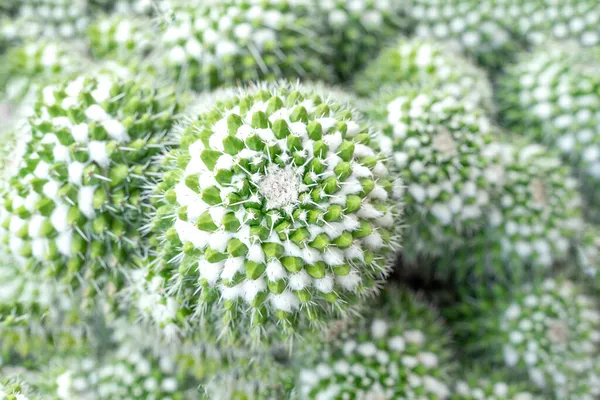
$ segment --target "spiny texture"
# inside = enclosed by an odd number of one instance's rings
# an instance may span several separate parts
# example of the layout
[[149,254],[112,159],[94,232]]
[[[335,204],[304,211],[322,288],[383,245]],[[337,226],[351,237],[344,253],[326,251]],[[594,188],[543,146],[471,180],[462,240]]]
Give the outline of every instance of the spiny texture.
[[514,144],[494,143],[487,146],[483,154],[494,161],[490,168],[495,178],[490,181],[497,184],[497,196],[494,196],[493,209],[488,215],[489,219],[488,227],[482,232],[474,237],[471,243],[477,246],[483,243],[485,248],[473,253],[485,257],[495,257],[517,272],[525,265],[548,268],[555,262],[565,260],[568,256],[570,240],[574,239],[583,231],[582,202],[577,189],[577,183],[570,175],[570,169],[562,165],[561,160],[543,146],[517,140]]
[[537,399],[542,400],[536,394],[526,389],[526,385],[519,383],[514,383],[501,373],[492,372],[485,374],[481,372],[463,372],[460,380],[455,385],[451,400],[532,400]]
[[151,224],[156,240],[155,248],[162,249],[152,267],[153,275],[169,284],[167,292],[180,295],[180,306],[191,310],[190,321],[216,316],[225,326],[246,332],[250,324],[257,327],[276,323],[283,332],[289,333],[298,317],[302,316],[314,323],[322,322],[349,309],[361,297],[370,294],[387,270],[386,259],[395,241],[394,230],[398,208],[391,197],[394,184],[383,157],[377,152],[377,141],[357,112],[309,88],[281,83],[216,95],[223,100],[210,99],[181,132],[180,148],[167,156],[163,181],[158,187],[158,209]]
[[153,28],[153,23],[150,19],[146,19],[142,17],[133,18],[125,15],[112,15],[114,16],[101,17],[88,27],[87,32],[87,36],[91,53],[96,58],[117,60],[123,62],[130,62],[132,58],[139,62],[152,51],[156,33]]
[[17,37],[33,39],[46,38],[64,38],[71,39],[75,38],[82,33],[88,23],[88,8],[86,0],[20,0],[20,4],[17,15],[12,21],[13,29]]
[[472,103],[489,111],[494,110],[491,85],[485,72],[474,65],[468,60],[446,49],[444,45],[433,41],[418,39],[411,39],[401,38],[397,43],[383,50],[377,58],[368,64],[365,70],[356,77],[354,87],[361,96],[373,96],[382,86],[409,83],[418,87],[434,88],[443,92]]
[[387,40],[396,36],[405,27],[406,23],[400,12],[401,8],[400,3],[393,0],[328,0],[320,1],[316,0],[314,6],[315,18],[325,19],[325,40],[329,40],[332,47],[335,51],[332,57],[336,73],[341,80],[347,80],[357,71],[361,69],[376,53]]
[[561,153],[582,176],[582,182],[594,181],[590,188],[591,195],[595,191],[593,187],[600,185],[600,77],[597,72],[597,67],[600,62],[600,52],[592,49],[583,49],[573,46],[551,44],[538,48],[534,53],[521,55],[518,63],[508,68],[505,75],[500,78],[498,95],[500,102],[504,121],[512,130],[527,136],[533,140],[541,141],[558,149]]
[[552,391],[558,399],[592,399],[600,381],[593,378],[595,357],[600,339],[600,315],[593,299],[585,294],[582,288],[567,280],[550,278],[534,284],[526,284],[516,288],[495,287],[491,292],[486,288],[487,295],[481,288],[476,298],[457,306],[463,318],[454,325],[459,336],[465,343],[466,349],[482,356],[481,360],[496,365],[505,365],[513,370],[528,374],[531,381],[540,388]]
[[240,82],[259,81],[271,81],[285,77],[307,77],[328,78],[329,72],[321,61],[326,51],[317,35],[318,19],[308,17],[308,2],[295,0],[210,0],[195,6],[177,5],[173,8],[173,20],[167,22],[160,40],[164,50],[163,64],[184,84],[189,85],[196,90],[209,90],[221,86],[230,86]]
[[510,27],[494,16],[495,1],[465,0],[411,0],[406,2],[405,11],[408,16],[416,24],[415,35],[422,38],[430,38],[448,42],[457,49],[475,58],[483,65],[492,69],[499,69],[517,51],[524,46],[515,37]]
[[68,45],[57,41],[36,40],[27,42],[11,48],[0,57],[0,94],[2,102],[11,103],[21,101],[28,97],[33,97],[39,88],[56,82],[82,70],[86,63],[81,61],[84,56],[80,46],[72,44]]
[[496,0],[490,3],[494,18],[506,26],[523,41],[531,45],[540,45],[551,40],[572,41],[577,41],[580,45],[588,47],[595,46],[600,43],[600,29],[598,23],[600,19],[600,4],[592,0]]
[[34,387],[33,387],[19,377],[12,377],[8,378],[4,377],[0,382],[0,400],[41,400],[48,397],[44,397],[38,394]]
[[[320,336],[308,344],[314,348],[308,352],[316,352],[316,358],[300,372],[296,389],[300,399],[379,399],[386,400],[415,398],[438,399],[448,399],[451,394],[448,375],[453,367],[448,350],[448,341],[444,329],[435,313],[408,293],[390,287],[382,293],[380,300],[373,302],[368,318],[349,321],[337,321],[330,324],[327,338]],[[305,362],[307,357],[301,353],[300,360]]]
[[588,225],[583,233],[583,237],[579,244],[575,249],[576,261],[580,271],[592,280],[592,284],[596,289],[600,289],[600,229],[596,226],[592,225]]
[[410,88],[402,88],[388,94],[384,93],[373,101],[370,116],[381,123],[385,135],[391,139],[391,154],[393,169],[402,179],[407,188],[402,201],[406,202],[408,224],[402,252],[407,257],[413,259],[420,253],[434,254],[447,251],[447,245],[456,246],[462,243],[464,234],[484,224],[491,189],[490,176],[486,175],[488,160],[482,154],[482,150],[492,140],[489,135],[490,123],[482,111],[459,99],[432,91],[422,91]]
[[184,379],[178,375],[175,362],[168,356],[156,357],[147,351],[133,347],[124,346],[107,354],[101,360],[89,359],[76,360],[68,364],[68,369],[57,378],[57,395],[61,398],[100,400],[124,399],[177,400],[195,397],[185,396]]
[[31,134],[25,145],[25,150],[2,196],[1,216],[4,248],[30,270],[48,279],[57,279],[78,286],[82,284],[92,292],[110,281],[112,285],[119,285],[133,253],[139,252],[139,231],[146,209],[142,191],[154,177],[151,160],[164,149],[164,135],[172,126],[180,106],[175,94],[168,88],[156,89],[142,78],[132,80],[105,73],[91,73],[59,84],[45,87],[41,92],[34,113],[26,125]]

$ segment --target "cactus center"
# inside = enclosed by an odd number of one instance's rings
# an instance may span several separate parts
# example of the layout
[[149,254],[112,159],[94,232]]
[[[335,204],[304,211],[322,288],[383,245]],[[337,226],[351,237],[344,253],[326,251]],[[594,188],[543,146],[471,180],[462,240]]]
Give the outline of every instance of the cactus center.
[[543,181],[540,179],[534,179],[530,184],[530,191],[532,195],[533,199],[536,203],[545,205],[547,200],[546,190]]
[[567,342],[568,329],[566,325],[563,321],[556,320],[551,322],[549,326],[548,333],[551,340],[555,343],[564,344],[568,343]]
[[301,183],[299,176],[295,174],[291,168],[282,168],[278,166],[270,166],[267,170],[265,176],[260,180],[258,188],[261,195],[266,201],[267,209],[277,209],[289,207],[298,203]]
[[432,143],[434,148],[439,152],[446,155],[454,155],[456,151],[456,145],[454,139],[449,131],[445,127],[440,127],[440,131],[433,139]]

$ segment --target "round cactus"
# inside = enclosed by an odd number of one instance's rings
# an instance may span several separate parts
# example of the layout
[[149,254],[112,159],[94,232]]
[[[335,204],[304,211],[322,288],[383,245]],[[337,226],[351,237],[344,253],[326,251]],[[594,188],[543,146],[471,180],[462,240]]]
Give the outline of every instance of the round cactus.
[[172,127],[181,104],[176,95],[170,88],[156,88],[142,78],[130,79],[99,71],[41,89],[34,115],[27,122],[30,138],[2,197],[1,217],[5,249],[30,270],[49,279],[58,279],[77,286],[84,283],[92,291],[107,283],[120,284],[129,259],[139,250],[139,232],[146,212],[145,199],[142,192],[155,177],[151,163],[164,147],[166,132]]
[[[102,17],[98,19],[87,28],[87,36],[91,53],[95,58],[102,59],[110,59],[117,60],[121,62],[129,62],[133,58],[141,59],[149,54],[152,50],[154,46],[153,42],[155,34],[152,21],[141,17],[133,18],[131,16],[117,15]],[[136,62],[141,62],[141,60],[136,60]]]
[[18,376],[6,378],[5,376],[0,382],[0,399],[5,400],[27,400],[48,399],[48,397],[43,396],[37,391],[35,387],[31,385],[22,378]]
[[325,338],[321,335],[313,341],[306,341],[308,355],[299,353],[300,360],[309,360],[299,374],[296,391],[301,399],[344,399],[354,396],[361,399],[391,399],[423,397],[429,399],[450,399],[449,374],[454,368],[448,349],[449,340],[437,314],[406,292],[395,288],[387,288],[372,306],[372,311],[366,319],[339,321],[331,322]]
[[39,88],[67,78],[86,66],[85,62],[81,62],[83,55],[83,49],[77,46],[69,45],[56,41],[37,40],[24,43],[10,49],[0,57],[0,94],[4,102],[8,103],[19,102],[28,97],[34,97]]
[[479,237],[490,243],[494,242],[500,245],[500,258],[512,266],[530,264],[547,268],[556,262],[567,258],[569,250],[569,243],[583,231],[582,202],[577,189],[577,183],[570,175],[570,169],[562,165],[559,158],[540,145],[521,143],[517,142],[513,144],[495,143],[487,146],[484,153],[488,157],[495,160],[491,168],[496,176],[500,195],[495,197],[494,208],[489,215],[489,229]]
[[478,371],[474,372],[463,373],[461,379],[455,384],[451,400],[528,400],[541,399],[536,392],[528,390],[527,386],[524,382],[514,383],[502,373],[497,372],[485,373]]
[[368,64],[366,68],[355,80],[356,91],[363,96],[372,96],[381,86],[409,83],[415,86],[424,87],[433,87],[453,96],[470,102],[489,111],[494,110],[491,85],[485,72],[474,65],[467,59],[446,50],[442,44],[422,39],[408,39],[402,38],[395,44],[385,49],[375,60]]
[[459,99],[435,91],[421,91],[409,87],[382,94],[374,100],[369,114],[375,120],[380,121],[384,133],[390,142],[392,165],[406,186],[403,200],[407,207],[406,216],[408,225],[404,235],[403,255],[413,260],[421,253],[437,255],[435,251],[444,252],[448,250],[445,246],[459,246],[467,233],[484,225],[491,190],[490,177],[486,176],[488,161],[481,152],[490,141],[490,122],[482,111]]
[[344,0],[326,0],[322,1],[314,1],[315,18],[325,18],[325,34],[335,52],[332,58],[335,67],[335,71],[341,80],[347,80],[357,71],[361,69],[378,51],[380,47],[389,39],[397,36],[401,29],[405,28],[406,22],[401,16],[399,3],[392,0],[356,0],[348,2]]
[[116,351],[108,354],[102,360],[86,359],[77,360],[70,363],[68,370],[59,375],[56,381],[57,395],[61,398],[92,398],[98,400],[108,399],[166,399],[179,400],[184,398],[184,383],[176,369],[176,363],[167,356],[155,357],[147,352],[134,348],[123,346]]
[[71,39],[75,38],[83,32],[88,22],[88,8],[86,0],[21,0],[17,15],[14,20],[14,28],[18,37],[36,39],[43,38],[66,38]]
[[163,65],[183,83],[190,85],[196,90],[209,90],[221,86],[233,85],[239,82],[274,80],[285,77],[295,78],[299,77],[328,78],[329,72],[322,62],[326,50],[317,36],[318,19],[308,17],[308,3],[289,0],[210,0],[195,6],[177,4],[172,11],[173,19],[165,24],[164,31],[160,37],[160,42],[164,48]]
[[600,231],[596,226],[590,225],[586,227],[581,242],[575,249],[576,261],[581,273],[591,279],[593,285],[596,289],[600,289]]
[[497,69],[506,63],[522,46],[509,27],[494,15],[495,7],[493,1],[465,0],[411,0],[406,2],[405,11],[408,17],[416,24],[415,33],[416,37],[436,39],[448,42],[456,49],[476,58],[481,64],[492,69]]
[[499,97],[501,101],[502,115],[506,123],[512,130],[557,148],[581,176],[582,182],[593,181],[590,185],[590,195],[597,195],[597,187],[600,183],[600,132],[598,128],[600,121],[600,93],[598,89],[600,82],[596,69],[600,59],[600,52],[571,46],[553,44],[545,46],[530,54],[523,54],[518,63],[508,68],[506,73],[499,81]]
[[166,158],[164,180],[158,187],[157,212],[151,223],[158,252],[149,277],[168,284],[167,293],[181,293],[180,307],[191,308],[191,322],[213,315],[229,328],[239,325],[244,333],[247,324],[257,328],[275,322],[282,332],[290,333],[298,316],[303,316],[315,324],[348,309],[360,298],[371,293],[387,270],[386,257],[395,243],[394,226],[398,210],[392,191],[395,181],[390,177],[384,158],[376,151],[377,141],[357,112],[310,88],[282,83],[226,92],[208,99],[181,133],[180,147]]
[[505,26],[510,27],[512,32],[528,44],[540,45],[551,40],[567,40],[576,41],[583,46],[595,46],[600,43],[600,31],[598,24],[600,17],[600,5],[592,0],[541,0],[537,1],[517,0],[494,1],[493,15],[496,20],[502,22]]
[[570,281],[559,278],[549,278],[542,281],[517,287],[495,287],[469,301],[456,306],[461,317],[454,325],[467,350],[480,355],[481,360],[491,365],[504,365],[519,373],[527,373],[532,383],[543,389],[551,389],[558,398],[592,398],[588,392],[588,397],[576,397],[588,388],[593,391],[593,381],[587,378],[594,372],[594,356],[600,341],[600,315],[593,299],[585,294],[582,289]]

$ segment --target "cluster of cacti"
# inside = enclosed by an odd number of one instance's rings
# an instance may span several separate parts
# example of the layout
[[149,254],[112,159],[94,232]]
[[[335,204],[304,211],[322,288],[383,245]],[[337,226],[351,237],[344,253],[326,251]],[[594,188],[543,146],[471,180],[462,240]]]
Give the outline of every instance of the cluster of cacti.
[[600,398],[600,227],[600,98],[600,3],[588,0],[95,0],[0,0],[0,400],[204,399],[209,400],[542,400],[591,400]]

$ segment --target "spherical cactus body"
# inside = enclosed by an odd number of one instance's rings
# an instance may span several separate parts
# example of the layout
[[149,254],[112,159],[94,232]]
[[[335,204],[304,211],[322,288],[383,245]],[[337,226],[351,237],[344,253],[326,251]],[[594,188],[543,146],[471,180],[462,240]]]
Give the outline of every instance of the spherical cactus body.
[[406,216],[408,225],[406,229],[402,254],[413,261],[420,254],[436,256],[452,247],[462,244],[466,234],[481,227],[485,221],[485,209],[489,206],[491,185],[486,177],[489,162],[481,154],[485,146],[492,140],[489,134],[490,123],[484,112],[457,98],[430,90],[421,91],[417,88],[402,88],[381,94],[373,103],[369,115],[380,123],[389,144],[393,170],[398,173],[406,186],[403,199],[407,207]]
[[463,57],[445,49],[443,45],[431,40],[402,38],[394,44],[384,49],[378,57],[367,65],[364,71],[355,78],[354,86],[356,91],[363,96],[373,96],[383,87],[390,85],[410,84],[416,87],[434,88],[455,97],[466,100],[489,111],[494,111],[491,85],[485,72]]
[[397,241],[395,225],[399,207],[392,198],[395,179],[390,178],[385,158],[377,153],[377,140],[356,111],[306,87],[280,83],[220,94],[206,102],[181,132],[180,149],[166,157],[164,180],[158,187],[157,211],[152,223],[158,251],[149,278],[168,284],[167,293],[182,293],[180,306],[191,307],[192,321],[212,315],[227,327],[243,331],[249,326],[277,325],[281,332],[290,332],[298,316],[317,324],[349,309],[362,297],[373,292],[387,269],[386,258]]
[[82,285],[92,290],[111,282],[118,286],[133,254],[140,252],[139,233],[147,209],[143,191],[155,177],[151,165],[154,157],[163,151],[166,132],[172,127],[180,107],[179,100],[170,88],[156,88],[142,77],[138,79],[123,78],[110,73],[99,72],[80,76],[62,83],[45,87],[39,94],[34,113],[26,125],[29,136],[23,153],[3,193],[2,204],[2,224],[4,248],[29,269],[49,279],[56,279],[77,287]]
[[165,23],[164,31],[160,38],[164,53],[163,65],[183,84],[189,85],[196,90],[210,90],[220,86],[231,86],[241,82],[273,80],[288,77],[307,77],[327,79],[330,73],[322,61],[326,48],[317,36],[318,19],[309,18],[308,3],[288,0],[262,0],[257,2],[248,0],[212,0],[196,6],[178,4],[172,8],[173,20]]
[[[591,391],[597,389],[598,380],[590,379],[595,370],[593,354],[597,351],[600,338],[600,317],[594,299],[584,293],[583,288],[564,278],[548,278],[543,280],[514,287],[496,287],[485,295],[481,289],[474,300],[455,306],[462,318],[454,325],[465,349],[488,365],[505,366],[528,375],[531,382],[541,389],[552,392],[559,398],[592,398]],[[587,397],[580,397],[586,390],[590,390]]]
[[305,363],[295,387],[300,399],[344,399],[350,396],[367,399],[386,399],[411,398],[415,396],[424,396],[429,399],[449,399],[451,394],[447,375],[454,369],[447,347],[448,339],[435,313],[408,293],[396,288],[386,288],[381,296],[382,303],[374,302],[377,308],[366,319],[331,322],[327,335],[307,344],[311,349],[299,356]]

